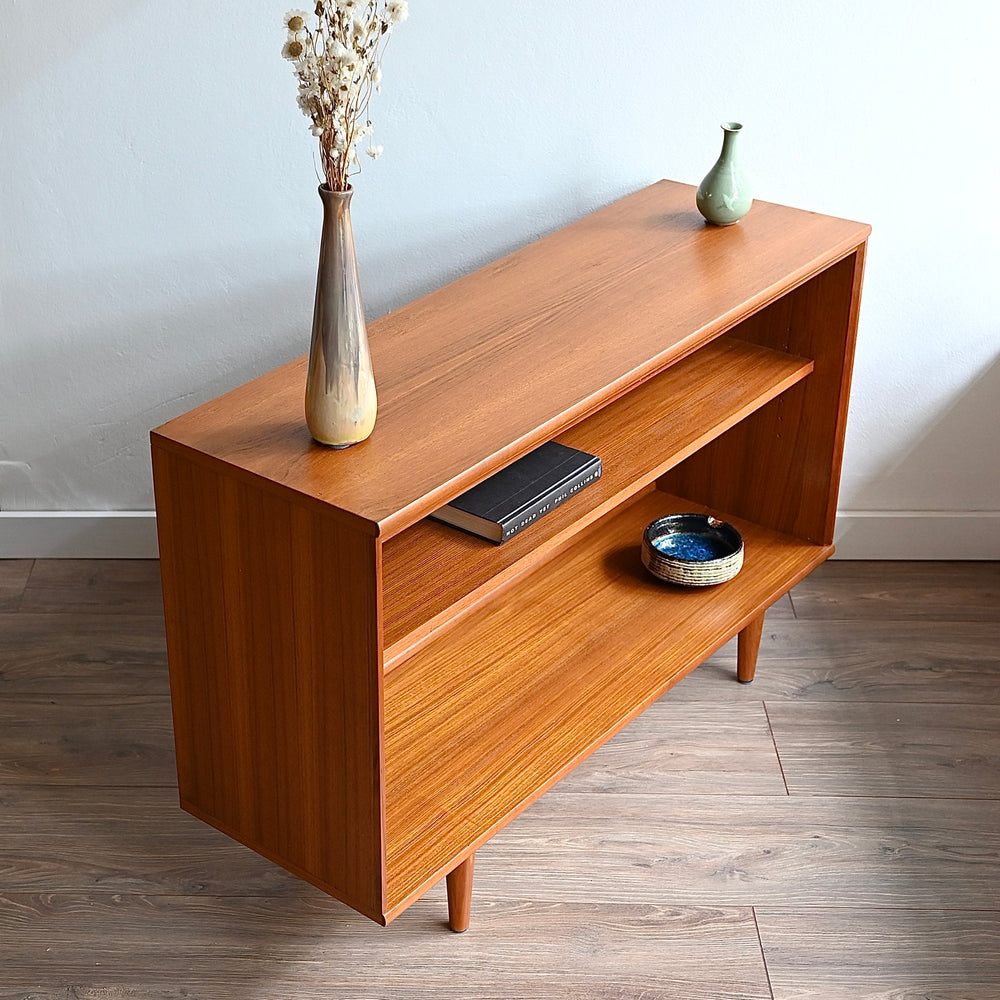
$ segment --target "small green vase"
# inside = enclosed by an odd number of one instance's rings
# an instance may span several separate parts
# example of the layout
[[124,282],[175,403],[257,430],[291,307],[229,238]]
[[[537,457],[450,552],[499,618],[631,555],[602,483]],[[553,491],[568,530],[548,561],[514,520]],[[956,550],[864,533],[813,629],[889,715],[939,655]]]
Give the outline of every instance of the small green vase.
[[724,132],[722,151],[717,161],[701,183],[697,191],[696,200],[698,209],[708,222],[720,226],[727,226],[738,222],[749,210],[752,204],[752,196],[748,182],[739,161],[737,151],[737,140],[743,126],[736,122],[726,122],[721,125]]

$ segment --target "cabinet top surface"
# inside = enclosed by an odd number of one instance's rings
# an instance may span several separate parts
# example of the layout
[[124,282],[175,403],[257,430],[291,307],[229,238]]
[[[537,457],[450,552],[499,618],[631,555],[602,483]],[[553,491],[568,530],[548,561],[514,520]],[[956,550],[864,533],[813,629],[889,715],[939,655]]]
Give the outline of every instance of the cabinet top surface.
[[396,533],[521,454],[615,398],[865,242],[867,225],[757,201],[741,223],[723,229],[706,225],[695,208],[693,187],[663,180],[602,209],[368,325],[379,400],[377,424],[368,441],[342,451],[312,443],[303,416],[306,358],[299,358],[163,425],[153,433],[164,446],[181,446],[335,507],[364,530]]

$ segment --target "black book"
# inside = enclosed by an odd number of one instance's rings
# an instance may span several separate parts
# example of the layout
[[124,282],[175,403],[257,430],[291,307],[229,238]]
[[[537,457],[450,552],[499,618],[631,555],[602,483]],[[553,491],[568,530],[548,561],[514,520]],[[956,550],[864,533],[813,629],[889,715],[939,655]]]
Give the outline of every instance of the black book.
[[601,476],[602,465],[599,457],[553,442],[547,442],[474,487],[431,515],[436,519],[493,541],[499,544],[549,512]]

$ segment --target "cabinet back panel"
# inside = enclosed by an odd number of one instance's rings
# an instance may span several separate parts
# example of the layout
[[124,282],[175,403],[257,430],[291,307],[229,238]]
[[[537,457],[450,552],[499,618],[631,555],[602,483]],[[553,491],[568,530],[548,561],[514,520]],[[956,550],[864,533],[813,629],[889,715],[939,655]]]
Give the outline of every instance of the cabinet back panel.
[[863,246],[739,325],[733,335],[758,344],[814,359],[814,373],[667,473],[658,482],[665,491],[689,497],[814,543],[832,544],[860,295],[864,250]]

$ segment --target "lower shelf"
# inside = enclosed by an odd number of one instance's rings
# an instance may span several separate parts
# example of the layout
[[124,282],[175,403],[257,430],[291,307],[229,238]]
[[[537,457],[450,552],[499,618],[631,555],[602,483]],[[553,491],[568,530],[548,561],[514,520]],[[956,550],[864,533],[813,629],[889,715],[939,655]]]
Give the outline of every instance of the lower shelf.
[[404,660],[444,623],[450,627],[456,610],[475,604],[482,595],[523,570],[524,562],[534,562],[585,526],[656,480],[660,475],[811,374],[814,362],[724,335],[558,436],[558,442],[600,456],[605,467],[601,479],[526,531],[497,546],[426,518],[383,544],[385,662],[388,670]]
[[813,545],[732,517],[745,540],[745,564],[737,578],[715,588],[681,589],[651,578],[640,563],[639,542],[646,523],[667,513],[704,508],[654,489],[578,535],[564,552],[469,616],[386,677],[384,692],[387,884],[387,912],[392,916],[497,830],[832,553],[832,546]]

